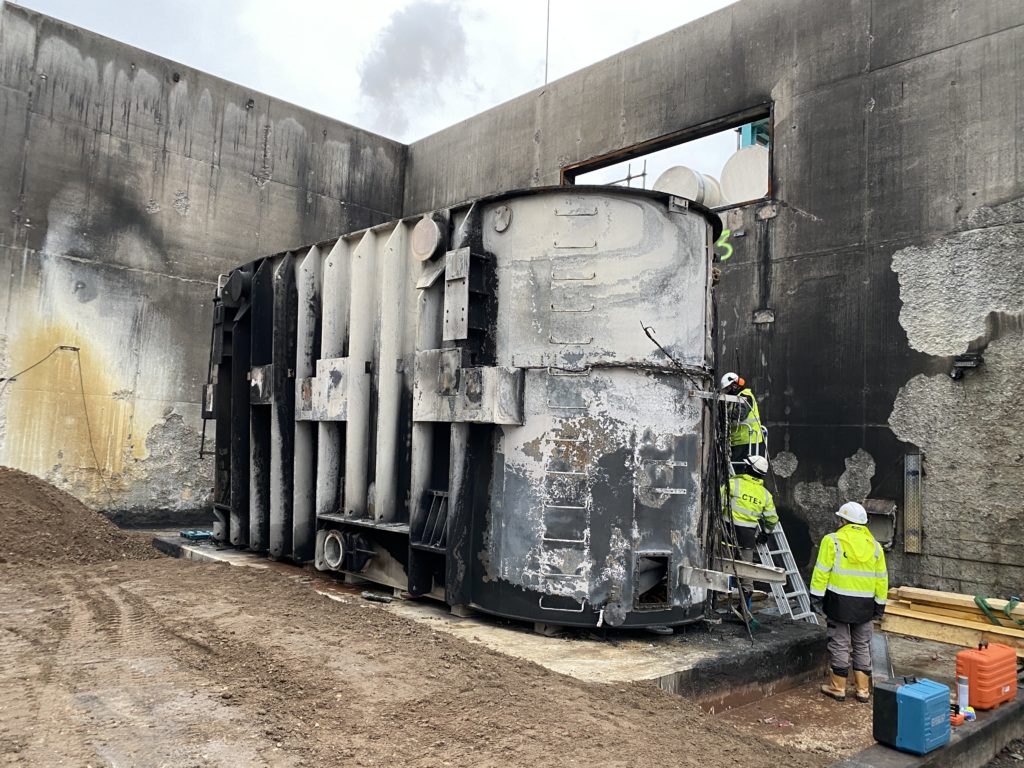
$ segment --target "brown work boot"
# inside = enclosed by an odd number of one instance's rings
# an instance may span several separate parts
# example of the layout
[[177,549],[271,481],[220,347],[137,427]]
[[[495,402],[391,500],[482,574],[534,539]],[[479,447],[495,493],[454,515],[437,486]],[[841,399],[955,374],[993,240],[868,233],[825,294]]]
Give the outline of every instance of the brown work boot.
[[846,685],[847,677],[838,675],[833,670],[830,674],[830,683],[821,685],[820,689],[823,694],[837,701],[845,701],[846,695]]
[[854,670],[854,676],[856,688],[855,693],[855,697],[857,701],[867,703],[870,699],[870,689],[871,675],[865,672]]

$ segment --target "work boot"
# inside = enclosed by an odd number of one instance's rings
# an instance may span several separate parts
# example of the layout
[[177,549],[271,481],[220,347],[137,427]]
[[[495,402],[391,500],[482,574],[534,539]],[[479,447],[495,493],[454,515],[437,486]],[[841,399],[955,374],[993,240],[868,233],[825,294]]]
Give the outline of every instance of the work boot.
[[835,671],[830,671],[830,683],[821,685],[820,689],[822,693],[837,701],[845,701],[846,695],[846,684],[847,680],[846,676],[841,676],[835,673]]
[[871,677],[870,673],[854,670],[854,676],[856,688],[855,693],[855,697],[857,701],[867,703],[870,699],[870,687]]

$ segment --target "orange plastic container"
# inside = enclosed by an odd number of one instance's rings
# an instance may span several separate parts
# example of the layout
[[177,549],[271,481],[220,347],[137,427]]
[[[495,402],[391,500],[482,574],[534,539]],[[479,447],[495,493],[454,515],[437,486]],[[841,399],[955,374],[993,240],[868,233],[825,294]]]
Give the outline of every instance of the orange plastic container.
[[977,649],[962,650],[956,654],[956,676],[967,676],[969,683],[969,705],[974,708],[984,710],[992,709],[1015,698],[1017,691],[1017,672],[1016,653],[1014,649],[1005,645],[983,641]]

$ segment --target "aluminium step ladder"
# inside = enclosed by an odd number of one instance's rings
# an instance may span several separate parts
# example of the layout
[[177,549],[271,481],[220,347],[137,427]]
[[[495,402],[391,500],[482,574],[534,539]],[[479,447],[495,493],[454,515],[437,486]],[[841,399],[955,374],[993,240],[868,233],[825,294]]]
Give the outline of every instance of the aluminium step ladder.
[[818,625],[818,619],[810,604],[810,597],[796,564],[780,521],[768,535],[768,541],[757,544],[757,552],[761,565],[783,568],[787,577],[786,583],[770,583],[775,601],[782,616],[788,616],[794,620],[802,620]]

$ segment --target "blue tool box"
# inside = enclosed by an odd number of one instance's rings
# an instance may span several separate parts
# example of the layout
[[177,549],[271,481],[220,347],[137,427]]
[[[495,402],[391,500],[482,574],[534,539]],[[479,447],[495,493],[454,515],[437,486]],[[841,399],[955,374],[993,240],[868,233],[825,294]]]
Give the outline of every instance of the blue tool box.
[[925,754],[945,745],[950,740],[950,687],[929,680],[910,677],[898,677],[879,682],[874,687],[873,722],[873,735],[876,741],[899,750],[915,754]]

